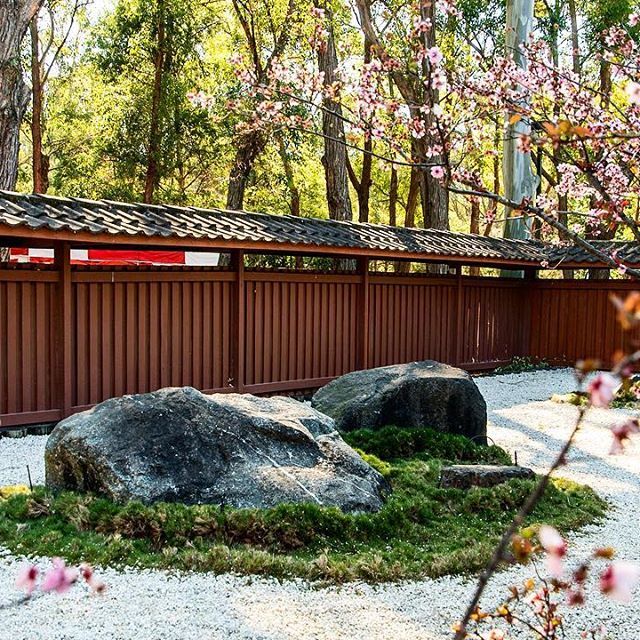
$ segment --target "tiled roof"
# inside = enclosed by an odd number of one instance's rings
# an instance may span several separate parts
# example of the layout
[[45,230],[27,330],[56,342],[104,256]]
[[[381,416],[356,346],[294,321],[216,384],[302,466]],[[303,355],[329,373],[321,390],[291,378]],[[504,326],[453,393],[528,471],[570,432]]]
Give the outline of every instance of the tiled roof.
[[[152,244],[154,239],[165,241],[175,240],[175,246],[188,246],[190,240],[212,244],[212,248],[223,248],[229,242],[246,249],[278,250],[278,245],[306,249],[331,248],[335,251],[344,249],[347,255],[350,250],[373,251],[372,255],[389,254],[409,254],[455,261],[464,258],[504,261],[515,263],[538,263],[547,260],[550,264],[563,261],[598,262],[592,256],[577,247],[550,247],[534,241],[504,239],[429,229],[419,229],[278,215],[161,205],[133,204],[38,195],[29,195],[0,191],[0,227],[11,227],[15,236],[22,229],[32,236],[39,231],[58,232],[67,236],[80,233],[95,235],[97,244],[107,238],[125,243],[145,242]],[[640,263],[640,249],[636,243],[625,243],[624,253],[632,257],[634,263]]]
[[[633,241],[600,241],[596,240],[590,242],[593,246],[608,255],[611,255],[625,264],[640,264],[640,243]],[[549,255],[550,268],[563,262],[584,263],[594,264],[598,262],[598,258],[583,248],[572,244],[570,245],[547,245],[547,251]]]

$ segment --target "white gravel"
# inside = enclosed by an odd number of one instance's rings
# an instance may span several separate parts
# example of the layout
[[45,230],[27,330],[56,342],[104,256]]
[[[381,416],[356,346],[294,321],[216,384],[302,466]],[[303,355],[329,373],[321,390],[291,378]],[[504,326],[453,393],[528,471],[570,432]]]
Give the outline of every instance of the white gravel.
[[[281,639],[448,639],[450,624],[457,619],[476,582],[458,577],[372,587],[362,583],[323,590],[299,581],[284,582],[230,576],[174,575],[161,571],[104,571],[100,572],[110,588],[103,597],[90,597],[78,588],[62,596],[45,597],[20,607],[0,612],[0,640],[134,639],[139,640],[238,638]],[[633,442],[624,456],[608,456],[612,413],[599,410],[592,412],[562,475],[591,485],[614,506],[605,523],[585,529],[571,539],[571,555],[586,556],[595,546],[613,545],[621,558],[640,562],[640,541],[637,510],[640,503],[640,442]],[[575,420],[576,407],[548,402],[551,394],[572,391],[574,384],[570,370],[557,370],[477,379],[490,409],[490,437],[511,452],[517,451],[519,462],[543,471]],[[595,594],[589,606],[568,612],[569,638],[578,638],[580,630],[605,623],[612,639],[629,640],[640,637],[640,607],[619,605]],[[29,464],[34,484],[43,482],[42,456],[46,437],[30,437],[23,439],[0,439],[0,485],[27,481],[25,465]],[[530,576],[530,568],[514,567],[495,576],[488,590],[485,604],[497,603],[507,585],[519,582]],[[11,599],[15,593],[13,582],[20,561],[0,549],[0,603]]]

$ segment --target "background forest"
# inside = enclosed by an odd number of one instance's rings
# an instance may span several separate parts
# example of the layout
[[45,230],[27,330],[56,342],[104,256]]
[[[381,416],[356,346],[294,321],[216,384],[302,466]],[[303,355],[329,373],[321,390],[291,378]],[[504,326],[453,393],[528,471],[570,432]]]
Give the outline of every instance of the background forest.
[[[268,127],[264,104],[249,97],[242,75],[250,72],[254,81],[269,78],[273,65],[286,61],[310,72],[323,71],[325,79],[342,68],[362,69],[372,62],[371,43],[361,26],[357,9],[346,0],[335,0],[330,4],[296,0],[46,0],[23,43],[23,66],[31,80],[32,99],[22,128],[18,189],[70,196],[224,207],[415,226],[430,226],[497,235],[503,232],[504,213],[493,200],[451,194],[439,219],[422,213],[416,167],[388,162],[388,141],[356,131],[340,132],[347,144],[332,150],[328,146],[326,113],[342,108],[334,103],[303,113],[307,127]],[[616,89],[600,35],[613,25],[624,24],[635,8],[630,0],[538,0],[534,8],[533,36],[547,42],[551,66],[568,65],[582,82],[596,87],[606,102]],[[491,66],[493,58],[504,55],[508,7],[501,0],[459,0],[454,14],[443,11],[433,17],[437,27],[429,30],[430,44],[443,53],[446,67]],[[505,114],[499,111],[475,146],[470,135],[463,159],[496,194],[502,193]],[[376,17],[386,20],[384,38],[398,60],[413,54],[402,50],[407,26],[401,18],[408,3],[401,0],[378,0],[385,10]],[[537,191],[561,200],[558,210],[571,209],[565,195],[555,193],[561,159],[551,154],[538,158],[531,158],[541,178]],[[339,180],[343,168],[348,189],[333,201],[324,183]],[[394,98],[394,70],[388,70],[388,94]],[[206,95],[206,110],[192,96]],[[290,108],[305,112],[306,104],[301,100]],[[611,237],[608,229],[600,229],[596,235]],[[325,44],[317,47],[318,29]],[[262,127],[249,127],[259,117]]]

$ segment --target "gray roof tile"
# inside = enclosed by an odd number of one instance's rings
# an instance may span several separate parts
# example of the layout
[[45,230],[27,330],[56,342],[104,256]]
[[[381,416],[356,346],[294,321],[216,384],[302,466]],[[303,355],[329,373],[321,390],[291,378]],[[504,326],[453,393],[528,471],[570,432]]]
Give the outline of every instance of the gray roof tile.
[[[366,249],[404,253],[421,253],[430,256],[480,258],[539,263],[546,260],[551,264],[570,261],[596,263],[597,259],[579,247],[543,245],[536,241],[502,239],[430,229],[420,229],[255,213],[189,207],[137,204],[22,194],[0,191],[0,224],[25,227],[35,230],[47,229],[115,235],[171,238],[231,241],[298,245],[302,251],[305,246]],[[640,247],[638,243],[597,242],[606,251],[617,250],[619,258],[634,263],[640,263]]]

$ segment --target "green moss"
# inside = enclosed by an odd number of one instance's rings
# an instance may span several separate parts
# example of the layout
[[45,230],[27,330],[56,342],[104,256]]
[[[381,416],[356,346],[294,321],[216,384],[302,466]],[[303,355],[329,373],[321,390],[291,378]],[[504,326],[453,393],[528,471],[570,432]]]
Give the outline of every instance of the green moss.
[[[437,487],[440,461],[415,459],[383,464],[394,490],[380,513],[348,515],[337,509],[311,505],[285,505],[265,510],[158,504],[149,507],[135,502],[120,506],[102,498],[65,492],[55,496],[38,487],[31,496],[18,495],[0,503],[0,543],[18,554],[61,556],[72,562],[88,561],[100,565],[170,568],[174,569],[308,578],[332,582],[355,580],[384,581],[475,571],[485,564],[502,531],[533,487],[533,482],[514,481],[489,489],[478,488],[466,491]],[[605,505],[590,488],[555,479],[527,523],[549,522],[564,531],[595,521],[605,513]]]
[[362,429],[342,434],[344,439],[350,446],[364,451],[386,461],[417,457],[424,459],[434,458],[453,462],[464,463],[513,464],[510,457],[501,447],[477,445],[463,436],[444,433],[432,429],[424,428],[407,429],[390,426],[377,430]]
[[391,465],[388,463],[382,460],[375,455],[367,453],[361,449],[355,447],[354,449],[363,459],[367,463],[385,477],[388,477],[391,473]]
[[586,394],[582,393],[574,392],[564,394],[555,394],[551,397],[551,401],[562,404],[571,404],[577,406],[585,406],[589,403]]

